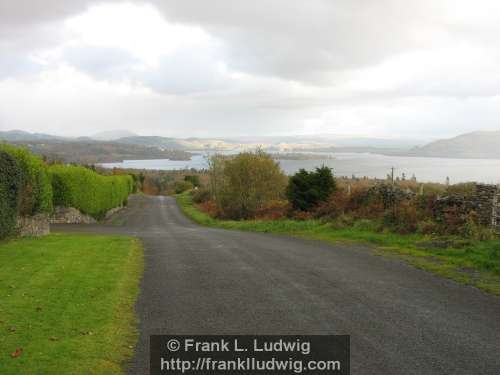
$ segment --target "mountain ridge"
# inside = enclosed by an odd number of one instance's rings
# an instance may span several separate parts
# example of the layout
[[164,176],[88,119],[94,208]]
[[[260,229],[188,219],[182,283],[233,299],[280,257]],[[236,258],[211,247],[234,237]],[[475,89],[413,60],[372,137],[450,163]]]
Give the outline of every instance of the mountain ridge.
[[463,134],[450,138],[442,139],[432,142],[424,146],[412,148],[408,153],[411,156],[461,158],[473,158],[496,159],[500,159],[500,131],[477,131]]
[[[339,152],[374,153],[395,156],[438,157],[442,158],[493,159],[500,159],[500,130],[498,131],[475,131],[448,138],[436,140],[420,146],[398,147],[398,140],[373,139],[364,137],[336,139],[331,134],[331,138],[316,136],[279,136],[204,138],[196,137],[180,138],[157,136],[141,136],[137,135],[118,138],[111,141],[117,144],[142,146],[148,148],[157,148],[161,150],[188,151],[215,151],[252,149],[260,146],[265,150],[273,152],[322,151]],[[31,133],[19,130],[11,130],[9,131],[0,131],[0,139],[9,142],[40,142],[40,141],[69,143],[96,142],[104,142],[92,137],[84,137],[72,138],[40,133]],[[112,131],[108,136],[113,134],[117,135],[116,131]]]

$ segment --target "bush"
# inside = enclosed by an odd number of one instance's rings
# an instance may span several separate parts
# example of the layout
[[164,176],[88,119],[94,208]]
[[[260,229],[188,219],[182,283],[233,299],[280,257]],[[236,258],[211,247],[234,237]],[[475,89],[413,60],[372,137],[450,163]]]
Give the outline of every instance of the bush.
[[293,211],[291,215],[291,218],[294,220],[303,221],[312,220],[313,218],[313,213],[309,211],[302,211],[298,210],[300,211]]
[[16,226],[16,223],[20,206],[23,179],[22,170],[14,157],[7,153],[0,150],[0,238],[4,238],[9,235],[12,234]]
[[235,157],[229,159],[218,157],[211,159],[209,168],[211,191],[219,211],[224,217],[235,219],[246,219],[254,217],[259,210],[267,206],[272,202],[283,198],[287,178],[283,173],[279,165],[272,157],[261,150],[241,153]]
[[32,215],[43,212],[51,212],[53,207],[52,202],[52,187],[47,165],[41,158],[31,153],[29,150],[8,145],[1,145],[0,149],[8,153],[16,159],[19,166],[22,170],[24,178],[21,196],[21,202],[20,215]]
[[209,190],[201,188],[193,191],[192,196],[193,202],[197,204],[203,203],[209,201],[211,198],[211,194]]
[[294,209],[303,211],[311,209],[321,202],[325,202],[334,191],[335,189],[335,182],[330,168],[323,166],[324,167],[318,168],[313,172],[309,172],[303,169],[302,169],[290,178],[286,191],[287,197]]
[[129,175],[125,175],[103,176],[93,171],[83,167],[77,166],[73,166],[53,165],[49,170],[52,178],[54,202],[55,206],[73,207],[96,218],[101,218],[110,209],[121,205],[126,204],[128,196],[134,190],[134,183],[133,178]]
[[495,239],[497,236],[496,231],[492,228],[481,226],[479,223],[479,217],[475,211],[471,211],[468,215],[465,223],[462,229],[462,235],[467,238],[480,241],[491,240]]
[[318,218],[335,219],[340,216],[344,214],[349,200],[349,196],[343,191],[337,191],[325,202],[321,202],[317,207],[314,212],[314,217]]
[[199,204],[197,206],[199,209],[208,215],[213,218],[217,217],[220,214],[216,205],[214,201],[209,200]]
[[407,201],[399,204],[391,214],[395,214],[395,221],[392,226],[394,230],[401,234],[407,234],[416,232],[418,228],[419,219],[417,210],[415,206],[411,204],[412,203]]
[[187,175],[184,177],[184,181],[190,182],[194,187],[200,187],[201,185],[200,180],[198,175]]
[[438,224],[434,221],[430,219],[428,219],[418,223],[417,228],[417,233],[424,235],[435,235],[439,233],[440,229],[439,224]]
[[193,188],[193,184],[191,182],[184,180],[180,181],[176,181],[174,184],[174,189],[176,194],[179,194],[192,189]]
[[289,206],[288,201],[284,200],[275,200],[277,201],[272,201],[256,210],[255,217],[256,219],[265,220],[278,220],[286,218],[289,211]]

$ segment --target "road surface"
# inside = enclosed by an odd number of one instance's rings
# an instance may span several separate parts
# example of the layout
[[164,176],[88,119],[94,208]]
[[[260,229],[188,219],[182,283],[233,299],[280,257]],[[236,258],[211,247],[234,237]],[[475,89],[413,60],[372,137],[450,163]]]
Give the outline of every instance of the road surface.
[[149,334],[351,334],[351,374],[475,374],[500,374],[500,298],[412,267],[399,260],[373,255],[366,246],[340,245],[333,246],[323,243],[273,235],[224,230],[204,227],[194,224],[183,215],[172,197],[133,196],[128,208],[113,216],[114,225],[55,225],[54,230],[128,234],[141,237],[145,248],[145,271],[136,308],[139,318],[140,337],[135,356],[130,365],[130,374],[147,374]]

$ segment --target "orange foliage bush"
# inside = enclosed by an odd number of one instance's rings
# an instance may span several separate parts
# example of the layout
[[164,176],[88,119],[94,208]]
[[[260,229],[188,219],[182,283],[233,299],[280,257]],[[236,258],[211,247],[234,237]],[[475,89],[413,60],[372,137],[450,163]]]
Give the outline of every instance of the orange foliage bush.
[[198,204],[194,206],[211,217],[215,218],[220,216],[220,213],[215,202],[212,200],[211,200]]
[[325,202],[321,203],[313,212],[314,217],[319,218],[323,218],[334,219],[344,214],[349,200],[349,198],[345,192],[341,191],[337,191]]
[[409,201],[405,201],[400,203],[395,209],[395,217],[394,228],[398,233],[404,234],[415,233],[417,230],[419,221],[420,221],[417,209],[413,203]]
[[297,220],[303,221],[312,219],[314,217],[312,212],[308,211],[293,211],[292,215],[291,216],[292,219]]
[[290,210],[288,202],[283,200],[275,200],[264,206],[257,209],[255,215],[254,219],[265,220],[277,220],[286,218],[289,211]]

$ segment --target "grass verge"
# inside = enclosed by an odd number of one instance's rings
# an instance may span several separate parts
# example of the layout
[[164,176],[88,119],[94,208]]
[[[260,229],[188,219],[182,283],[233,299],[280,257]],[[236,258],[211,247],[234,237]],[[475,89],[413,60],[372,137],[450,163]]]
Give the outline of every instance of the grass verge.
[[125,362],[132,355],[137,336],[134,306],[139,290],[139,281],[143,267],[142,249],[137,239],[121,236],[105,236],[54,234],[43,238],[21,239],[0,243],[0,374],[123,374]]
[[465,284],[472,285],[493,294],[500,295],[500,240],[482,241],[473,241],[460,248],[447,247],[443,248],[436,248],[425,245],[433,243],[436,239],[420,235],[401,235],[393,233],[383,233],[375,232],[354,226],[335,230],[331,224],[315,220],[298,221],[292,220],[260,221],[256,220],[242,221],[220,220],[213,218],[196,208],[187,192],[176,196],[178,204],[183,212],[194,221],[200,224],[219,228],[271,233],[289,235],[312,240],[318,240],[331,243],[346,242],[362,242],[375,245],[374,250],[376,254],[386,256],[396,256],[419,268],[424,269]]

